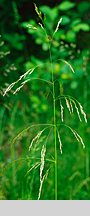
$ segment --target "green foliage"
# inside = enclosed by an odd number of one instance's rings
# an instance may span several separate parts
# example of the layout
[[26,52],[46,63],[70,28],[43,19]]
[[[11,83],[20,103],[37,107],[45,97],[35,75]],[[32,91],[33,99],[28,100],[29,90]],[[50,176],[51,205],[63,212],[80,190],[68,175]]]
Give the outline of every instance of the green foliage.
[[65,1],[63,2],[59,5],[59,9],[62,11],[65,11],[71,9],[75,6],[75,3],[69,1]]
[[26,37],[22,35],[21,37],[19,34],[15,33],[13,34],[9,35],[11,34],[6,34],[4,37],[4,41],[5,39],[8,43],[9,41],[10,46],[13,48],[17,49],[18,50],[22,50],[23,48],[23,42],[25,38]]
[[89,31],[89,29],[90,29],[88,24],[82,23],[80,24],[79,24],[73,27],[74,31],[79,32],[81,30],[85,31]]
[[84,2],[80,2],[78,6],[78,10],[81,15],[82,15],[87,12],[89,11],[90,7],[90,5],[88,1],[82,1]]

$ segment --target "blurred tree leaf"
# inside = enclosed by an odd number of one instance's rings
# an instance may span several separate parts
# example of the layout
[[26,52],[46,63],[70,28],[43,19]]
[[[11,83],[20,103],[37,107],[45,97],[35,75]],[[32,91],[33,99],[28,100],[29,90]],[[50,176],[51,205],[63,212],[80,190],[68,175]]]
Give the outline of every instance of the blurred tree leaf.
[[71,30],[67,32],[66,36],[66,40],[69,42],[74,42],[76,38],[76,35],[74,31]]
[[46,51],[48,50],[48,44],[47,43],[43,43],[42,46],[43,50]]
[[82,13],[86,13],[89,9],[90,11],[90,2],[84,1],[82,2],[80,2],[78,6],[78,9],[79,13],[84,14]]
[[13,34],[9,35],[11,34],[6,34],[4,35],[4,39],[10,43],[12,47],[13,47],[18,50],[22,50],[23,48],[23,43],[22,42],[25,38],[25,36],[23,35],[17,34],[19,33],[15,33]]
[[76,81],[72,81],[70,86],[72,90],[73,89],[76,89],[78,86],[78,82]]
[[66,25],[70,23],[70,18],[68,16],[64,15],[62,16],[63,20],[62,25]]
[[69,1],[65,1],[63,2],[59,5],[59,9],[63,11],[69,10],[70,9],[74,7],[75,5],[75,3]]
[[90,29],[88,24],[85,23],[81,23],[73,27],[73,29],[75,32],[79,32],[81,30],[85,31],[89,31]]
[[73,20],[71,24],[72,27],[77,25],[78,24],[82,22],[80,18]]
[[58,16],[58,12],[57,8],[55,8],[51,9],[50,7],[46,6],[41,6],[40,9],[45,15],[47,20],[49,17],[49,21],[50,23],[50,19],[52,21],[56,19]]

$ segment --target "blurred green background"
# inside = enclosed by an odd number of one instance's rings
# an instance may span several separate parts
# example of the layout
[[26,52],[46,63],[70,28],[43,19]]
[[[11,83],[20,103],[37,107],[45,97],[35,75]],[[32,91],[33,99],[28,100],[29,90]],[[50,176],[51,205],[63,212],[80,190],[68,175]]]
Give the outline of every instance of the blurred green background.
[[[39,80],[33,80],[33,82],[29,82],[20,90],[18,94],[13,95],[13,89],[3,98],[3,93],[8,85],[15,81],[28,70],[38,64],[43,64],[43,66],[32,74],[32,78],[36,77],[51,80],[51,73],[49,56],[47,38],[39,26],[38,32],[27,27],[28,24],[38,27],[39,19],[35,12],[34,5],[32,0],[17,0],[13,1],[0,0],[0,67],[0,171],[0,199],[6,199],[10,200],[23,199],[35,200],[38,196],[39,184],[39,166],[35,169],[29,172],[30,168],[35,164],[40,163],[40,156],[41,146],[43,142],[47,137],[47,133],[40,139],[41,145],[40,143],[34,146],[31,152],[28,151],[29,146],[32,139],[42,127],[36,127],[26,131],[18,138],[13,142],[14,137],[23,130],[33,124],[52,123],[53,119],[52,97],[49,87]],[[56,94],[58,95],[60,89],[62,95],[63,94],[70,95],[76,98],[83,106],[88,118],[88,125],[83,120],[80,124],[76,113],[71,117],[65,106],[64,111],[64,121],[74,129],[78,131],[84,141],[86,146],[85,150],[83,150],[81,144],[77,143],[71,132],[62,127],[60,130],[63,146],[63,153],[61,156],[58,145],[58,199],[85,200],[90,199],[90,148],[89,144],[90,138],[90,63],[89,65],[90,57],[90,0],[82,1],[80,0],[76,1],[44,0],[34,1],[46,17],[46,23],[48,34],[51,36],[61,16],[63,20],[57,33],[52,43],[52,57],[54,62],[58,58],[62,58],[68,61],[73,67],[75,71],[75,75],[73,75],[66,64],[59,62],[54,63],[54,73],[55,79],[59,81],[56,86]],[[46,160],[45,169],[49,169],[49,174],[43,185],[41,196],[41,199],[46,200],[54,200],[54,163]],[[53,134],[51,130],[47,143],[47,148],[46,159],[52,159],[53,159],[54,149]],[[61,122],[60,115],[60,108],[58,103],[56,115],[58,119],[58,122]]]

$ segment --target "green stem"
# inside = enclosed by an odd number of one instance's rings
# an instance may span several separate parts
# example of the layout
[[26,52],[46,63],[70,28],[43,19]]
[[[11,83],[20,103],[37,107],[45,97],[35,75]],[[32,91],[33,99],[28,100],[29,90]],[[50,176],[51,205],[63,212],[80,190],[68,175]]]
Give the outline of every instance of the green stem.
[[51,50],[51,44],[49,41],[49,47],[50,55],[50,59],[52,72],[52,76],[53,90],[53,114],[54,128],[54,147],[55,161],[55,200],[57,200],[57,144],[56,137],[57,139],[56,134],[56,106],[55,91],[55,84],[54,79],[53,64]]
[[54,129],[54,137],[55,151],[55,200],[57,200],[57,148],[56,135],[56,110],[55,101],[55,97],[54,100],[54,126],[55,124]]

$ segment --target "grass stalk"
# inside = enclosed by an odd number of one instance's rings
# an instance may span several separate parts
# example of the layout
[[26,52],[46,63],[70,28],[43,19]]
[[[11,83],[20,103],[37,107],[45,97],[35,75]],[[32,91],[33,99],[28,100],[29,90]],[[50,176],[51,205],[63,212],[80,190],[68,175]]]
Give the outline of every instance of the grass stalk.
[[52,77],[53,89],[53,120],[54,128],[53,126],[54,130],[54,148],[55,162],[55,200],[57,200],[57,141],[56,137],[57,139],[56,134],[56,105],[55,90],[55,85],[54,78],[53,63],[52,58],[51,47],[51,43],[49,40],[49,46],[50,60],[52,73]]
[[57,200],[57,147],[56,134],[56,110],[55,101],[55,97],[54,99],[54,138],[55,152],[55,200]]

